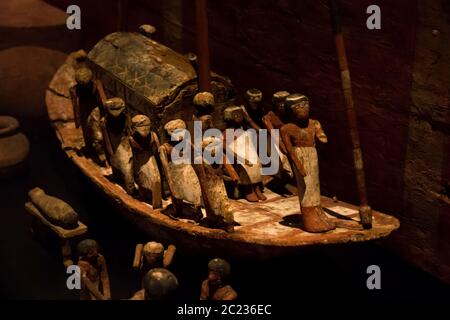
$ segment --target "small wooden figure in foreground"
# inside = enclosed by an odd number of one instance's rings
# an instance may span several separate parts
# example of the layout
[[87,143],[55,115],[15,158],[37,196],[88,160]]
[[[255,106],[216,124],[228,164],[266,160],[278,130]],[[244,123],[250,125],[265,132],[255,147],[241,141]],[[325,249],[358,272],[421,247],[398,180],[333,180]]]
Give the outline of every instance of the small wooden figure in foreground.
[[108,273],[105,258],[99,252],[99,248],[97,242],[91,239],[87,239],[82,241],[78,244],[77,249],[79,256],[78,266],[80,267],[81,273],[81,281],[82,287],[80,291],[80,300],[107,300],[111,299],[109,276]]
[[129,138],[133,154],[133,159],[134,177],[137,184],[140,195],[144,201],[151,201],[152,207],[155,208],[162,208],[161,178],[155,155],[158,153],[159,144],[159,140],[155,132],[151,131],[151,121],[146,115],[136,115],[131,119],[132,127],[132,134]]
[[84,235],[87,231],[87,227],[79,220],[78,215],[71,206],[62,200],[52,196],[47,195],[44,190],[37,188],[33,188],[28,192],[31,202],[25,203],[25,208],[33,217],[31,230],[38,239],[41,234],[42,227],[46,227],[58,236],[61,248],[63,263],[66,268],[73,264],[72,249],[71,245],[74,238]]
[[166,300],[170,299],[178,287],[178,281],[175,275],[166,269],[162,268],[155,268],[148,271],[144,277],[142,282],[143,288],[135,293],[129,300]]
[[325,232],[334,229],[335,225],[325,214],[321,206],[321,201],[318,158],[315,143],[316,137],[321,143],[326,143],[328,140],[319,122],[309,118],[309,102],[307,97],[301,94],[292,94],[286,98],[286,105],[291,113],[297,119],[297,124],[291,123],[285,125],[281,127],[281,135],[290,159],[293,165],[298,187],[298,193],[301,211],[302,228],[308,232]]
[[158,268],[167,268],[171,265],[176,251],[176,247],[172,244],[167,247],[167,250],[164,250],[164,246],[160,243],[152,241],[145,244],[136,244],[135,254],[133,264],[133,268],[137,270],[138,269],[145,274],[151,269]]
[[54,225],[61,227],[65,229],[74,229],[78,227],[79,216],[75,211],[69,204],[62,200],[53,196],[46,194],[44,190],[38,187],[36,187],[27,192],[33,204],[37,207],[40,212],[48,221]]
[[249,118],[258,126],[262,126],[262,120],[264,113],[263,108],[261,105],[261,103],[263,96],[262,92],[258,89],[252,88],[253,89],[248,89],[245,94],[245,98],[247,103],[244,109]]
[[208,278],[202,282],[200,300],[234,300],[237,298],[237,294],[234,290],[228,283],[229,279],[231,275],[231,269],[230,264],[226,261],[220,258],[216,258],[211,260],[208,264]]

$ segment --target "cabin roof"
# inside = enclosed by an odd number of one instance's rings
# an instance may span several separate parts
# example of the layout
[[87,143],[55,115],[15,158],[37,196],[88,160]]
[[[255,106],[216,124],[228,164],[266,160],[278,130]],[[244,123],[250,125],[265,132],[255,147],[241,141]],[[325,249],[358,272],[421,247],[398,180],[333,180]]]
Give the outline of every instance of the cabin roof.
[[88,54],[88,58],[93,62],[117,78],[124,84],[147,99],[154,105],[159,105],[167,99],[173,98],[176,93],[178,88],[186,82],[196,78],[196,72],[187,59],[169,48],[162,45],[138,33],[117,32],[111,34],[100,40]]

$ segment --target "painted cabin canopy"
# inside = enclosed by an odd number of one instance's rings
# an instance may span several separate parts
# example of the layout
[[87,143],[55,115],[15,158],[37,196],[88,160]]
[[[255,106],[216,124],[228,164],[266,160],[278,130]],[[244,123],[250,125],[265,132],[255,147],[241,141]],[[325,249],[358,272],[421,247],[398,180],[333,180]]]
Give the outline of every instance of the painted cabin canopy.
[[[119,81],[126,87],[137,94],[141,96],[153,106],[158,106],[166,104],[172,100],[177,94],[180,87],[187,82],[196,78],[196,73],[194,69],[186,58],[172,50],[138,33],[118,32],[108,35],[96,44],[94,48],[89,52],[88,59],[101,68]],[[103,80],[105,88],[110,91],[120,91],[118,87],[112,88],[108,82],[114,81]],[[125,91],[122,95],[127,98]]]

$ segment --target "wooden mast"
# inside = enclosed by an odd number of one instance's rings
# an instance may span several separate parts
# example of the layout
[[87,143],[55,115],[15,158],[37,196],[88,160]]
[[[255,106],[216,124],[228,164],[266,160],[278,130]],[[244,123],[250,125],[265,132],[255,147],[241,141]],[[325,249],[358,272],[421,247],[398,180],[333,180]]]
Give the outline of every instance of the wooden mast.
[[206,0],[196,0],[195,7],[196,5],[196,23],[197,47],[199,88],[199,92],[211,91],[210,64],[209,52],[208,35],[208,28],[207,7]]
[[343,36],[338,13],[337,4],[335,0],[329,0],[331,19],[339,65],[341,78],[342,87],[344,95],[347,116],[350,132],[353,150],[353,156],[356,179],[360,203],[360,207],[359,211],[361,222],[364,228],[368,229],[372,227],[372,211],[368,204],[363,161],[356,116],[352,94],[351,82]]

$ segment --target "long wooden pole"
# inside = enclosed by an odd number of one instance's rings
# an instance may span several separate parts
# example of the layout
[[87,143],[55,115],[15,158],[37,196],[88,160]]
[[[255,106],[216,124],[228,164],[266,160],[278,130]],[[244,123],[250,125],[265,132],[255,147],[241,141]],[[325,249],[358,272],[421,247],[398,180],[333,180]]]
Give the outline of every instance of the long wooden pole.
[[372,227],[372,212],[368,203],[365,178],[363,161],[356,116],[352,94],[351,82],[343,36],[339,18],[337,4],[335,0],[329,0],[332,25],[334,36],[340,71],[342,87],[344,95],[347,116],[350,132],[353,149],[353,158],[360,203],[360,209],[359,211],[361,222],[364,228],[368,229]]
[[196,0],[196,23],[197,45],[198,68],[199,88],[199,92],[210,92],[211,88],[210,69],[209,45],[208,42],[208,26],[207,9],[207,5],[206,0]]

